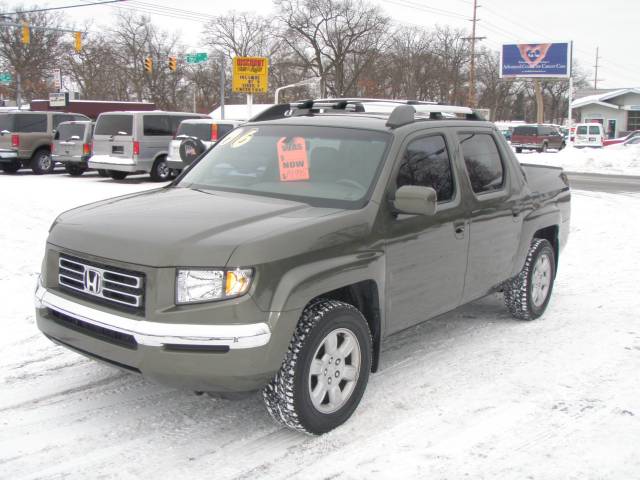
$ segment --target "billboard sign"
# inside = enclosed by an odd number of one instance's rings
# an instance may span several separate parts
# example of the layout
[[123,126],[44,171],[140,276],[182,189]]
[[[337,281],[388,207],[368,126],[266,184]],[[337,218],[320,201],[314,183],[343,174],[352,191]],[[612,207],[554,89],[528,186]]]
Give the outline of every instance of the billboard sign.
[[268,87],[268,79],[269,63],[268,58],[262,57],[233,57],[233,64],[232,91],[235,93],[245,93],[249,94],[266,92]]
[[68,104],[68,92],[57,92],[49,94],[49,107],[66,107]]
[[571,73],[571,42],[561,43],[539,43],[517,44],[503,44],[501,49],[500,78],[550,78],[569,78]]

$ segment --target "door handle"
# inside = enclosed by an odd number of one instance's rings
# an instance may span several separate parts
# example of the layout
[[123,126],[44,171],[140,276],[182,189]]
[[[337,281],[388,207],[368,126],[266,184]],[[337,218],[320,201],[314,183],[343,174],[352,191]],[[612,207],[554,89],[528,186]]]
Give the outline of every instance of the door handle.
[[463,224],[456,224],[458,225],[454,225],[454,233],[456,238],[460,239],[464,238],[465,229],[465,225]]

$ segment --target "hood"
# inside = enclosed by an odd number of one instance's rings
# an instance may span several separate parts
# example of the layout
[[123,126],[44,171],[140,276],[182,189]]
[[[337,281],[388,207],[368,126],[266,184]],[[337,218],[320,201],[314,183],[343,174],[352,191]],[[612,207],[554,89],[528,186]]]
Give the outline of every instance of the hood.
[[338,211],[334,209],[312,207],[299,202],[223,192],[199,191],[186,188],[165,188],[97,202],[68,211],[59,216],[50,232],[48,242],[59,247],[104,258],[153,267],[186,266],[204,267],[225,266],[237,246],[268,231],[285,232],[298,229],[304,224]]

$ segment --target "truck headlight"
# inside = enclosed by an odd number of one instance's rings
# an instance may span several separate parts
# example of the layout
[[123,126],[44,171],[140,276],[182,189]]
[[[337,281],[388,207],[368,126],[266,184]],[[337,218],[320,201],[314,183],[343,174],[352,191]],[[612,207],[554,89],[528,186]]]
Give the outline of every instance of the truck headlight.
[[249,289],[253,275],[253,270],[245,268],[237,268],[233,269],[178,269],[176,280],[176,303],[180,304],[213,301],[237,297],[245,294]]

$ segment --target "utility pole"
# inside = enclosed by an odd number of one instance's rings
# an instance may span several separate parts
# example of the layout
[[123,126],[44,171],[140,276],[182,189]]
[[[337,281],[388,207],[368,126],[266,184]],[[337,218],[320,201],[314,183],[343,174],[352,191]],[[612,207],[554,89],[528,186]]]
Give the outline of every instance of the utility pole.
[[477,9],[479,6],[477,0],[473,0],[472,32],[471,36],[466,39],[471,41],[471,57],[469,81],[468,106],[472,108],[475,107],[475,76],[476,78],[475,69],[475,52],[476,40],[481,40],[486,37],[476,37],[476,25],[478,21],[477,14]]
[[224,55],[221,51],[220,56],[220,109],[221,119],[225,119],[225,64]]
[[595,62],[594,69],[595,67],[594,86],[594,90],[597,90],[598,79],[599,59],[600,59],[599,54],[599,47],[596,47],[596,53]]

